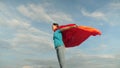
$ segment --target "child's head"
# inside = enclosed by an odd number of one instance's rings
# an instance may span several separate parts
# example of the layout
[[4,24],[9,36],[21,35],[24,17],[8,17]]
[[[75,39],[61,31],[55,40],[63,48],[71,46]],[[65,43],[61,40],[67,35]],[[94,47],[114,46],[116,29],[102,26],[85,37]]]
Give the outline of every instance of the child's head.
[[58,30],[59,25],[57,23],[53,23],[52,28],[52,29],[54,32],[57,28]]

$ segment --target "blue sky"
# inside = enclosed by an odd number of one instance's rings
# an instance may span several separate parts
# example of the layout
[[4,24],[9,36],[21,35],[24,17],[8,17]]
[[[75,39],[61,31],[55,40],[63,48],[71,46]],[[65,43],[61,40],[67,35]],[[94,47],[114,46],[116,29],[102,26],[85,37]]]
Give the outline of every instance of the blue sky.
[[119,62],[120,64],[120,53],[119,55],[120,47],[119,37],[120,33],[120,12],[120,0],[23,0],[0,0],[0,68],[51,68],[58,68],[59,65],[58,65],[55,51],[53,43],[51,26],[53,22],[56,22],[60,24],[65,24],[74,23],[78,25],[83,25],[90,26],[94,27],[98,29],[103,33],[101,34],[103,35],[94,37],[92,36],[78,47],[71,48],[67,48],[66,51],[66,62],[67,68],[97,68],[118,68],[120,67]]

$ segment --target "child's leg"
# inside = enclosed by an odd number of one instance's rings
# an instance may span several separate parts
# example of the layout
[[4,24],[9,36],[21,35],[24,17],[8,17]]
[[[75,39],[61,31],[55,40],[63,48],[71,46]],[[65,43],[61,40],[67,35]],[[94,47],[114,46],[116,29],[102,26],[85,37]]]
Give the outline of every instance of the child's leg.
[[60,68],[65,68],[65,57],[64,53],[65,49],[64,46],[60,46],[56,48],[57,55],[60,66]]

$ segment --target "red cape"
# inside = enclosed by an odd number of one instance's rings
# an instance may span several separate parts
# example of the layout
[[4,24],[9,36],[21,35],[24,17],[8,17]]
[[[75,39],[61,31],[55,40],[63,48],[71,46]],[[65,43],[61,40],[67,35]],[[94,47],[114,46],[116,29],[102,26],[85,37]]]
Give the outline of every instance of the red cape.
[[[63,41],[65,45],[65,47],[72,47],[80,45],[81,43],[85,41],[88,37],[92,36],[101,35],[101,32],[98,30],[94,28],[86,26],[79,26],[75,28],[72,28],[68,30],[62,32]],[[69,26],[73,26],[77,24],[69,24],[67,25],[63,25],[58,28],[63,28]]]

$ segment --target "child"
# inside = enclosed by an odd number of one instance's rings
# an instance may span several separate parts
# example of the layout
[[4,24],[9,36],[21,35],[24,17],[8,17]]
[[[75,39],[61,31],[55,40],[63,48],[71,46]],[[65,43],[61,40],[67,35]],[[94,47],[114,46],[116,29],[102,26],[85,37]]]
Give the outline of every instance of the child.
[[65,68],[65,61],[64,48],[65,50],[64,44],[62,38],[62,31],[63,31],[73,28],[78,27],[76,25],[74,26],[68,26],[60,29],[58,24],[57,23],[53,23],[52,28],[52,29],[54,32],[53,38],[54,42],[54,44],[56,51],[59,63],[60,67],[61,68]]

